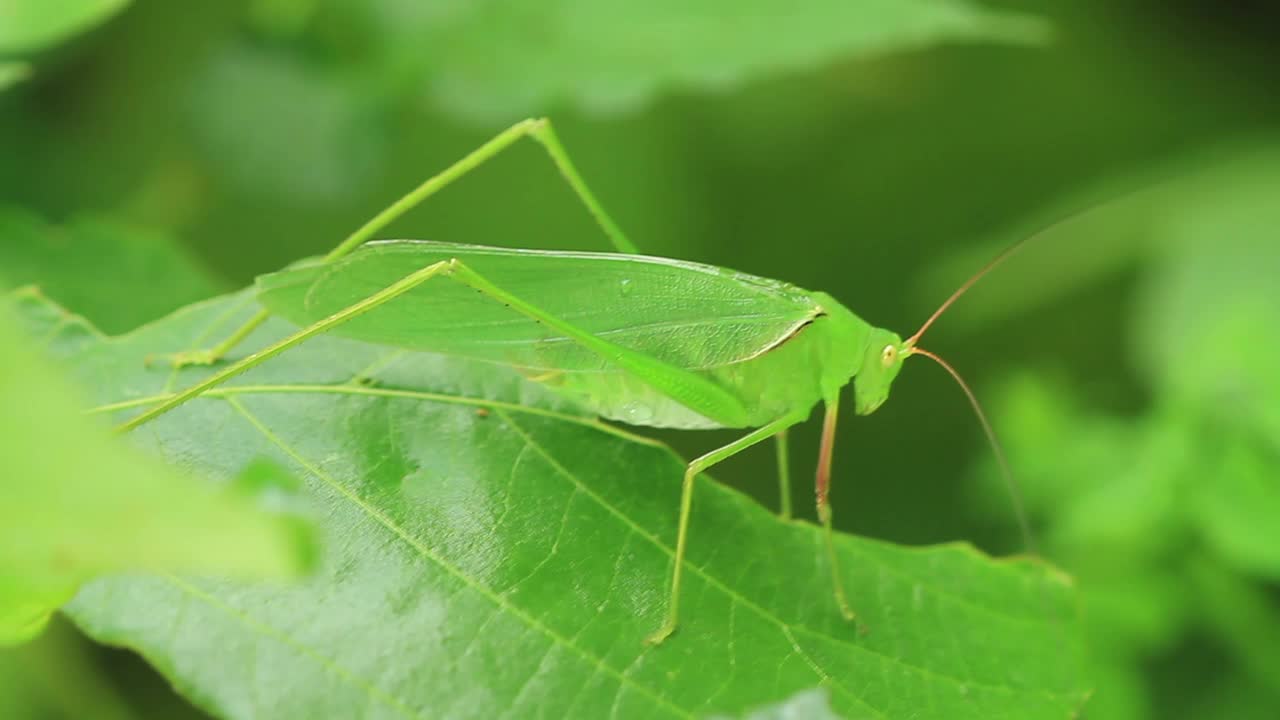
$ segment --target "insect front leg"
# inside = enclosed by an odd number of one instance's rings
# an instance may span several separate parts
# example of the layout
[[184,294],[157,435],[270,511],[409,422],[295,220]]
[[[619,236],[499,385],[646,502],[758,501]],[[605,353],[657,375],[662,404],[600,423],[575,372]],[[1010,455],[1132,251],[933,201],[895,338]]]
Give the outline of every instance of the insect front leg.
[[804,415],[793,415],[781,418],[727,445],[707,453],[689,463],[683,477],[680,511],[678,524],[677,541],[670,584],[670,594],[664,623],[659,629],[645,639],[648,644],[659,644],[673,633],[677,627],[681,580],[687,541],[687,533],[691,512],[694,481],[699,474],[726,459],[781,432],[804,419]]
[[259,351],[252,354],[178,393],[118,426],[117,431],[125,432],[136,428],[168,412],[190,400],[244,373],[306,340],[374,309],[433,278],[448,275],[456,270],[457,260],[449,260],[432,264],[406,276],[385,288]]
[[855,615],[847,601],[839,570],[837,554],[835,549],[831,510],[829,500],[830,482],[838,408],[838,397],[827,398],[815,485],[817,514],[823,526],[824,542],[826,547],[836,601],[842,615],[848,620],[853,620]]

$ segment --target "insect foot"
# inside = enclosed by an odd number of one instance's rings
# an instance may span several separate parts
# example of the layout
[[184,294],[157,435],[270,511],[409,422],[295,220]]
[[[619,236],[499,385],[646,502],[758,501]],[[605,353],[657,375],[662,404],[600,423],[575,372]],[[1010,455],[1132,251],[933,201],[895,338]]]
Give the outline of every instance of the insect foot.
[[668,619],[660,629],[646,637],[644,641],[645,645],[654,646],[659,645],[672,635],[676,628],[676,623]]

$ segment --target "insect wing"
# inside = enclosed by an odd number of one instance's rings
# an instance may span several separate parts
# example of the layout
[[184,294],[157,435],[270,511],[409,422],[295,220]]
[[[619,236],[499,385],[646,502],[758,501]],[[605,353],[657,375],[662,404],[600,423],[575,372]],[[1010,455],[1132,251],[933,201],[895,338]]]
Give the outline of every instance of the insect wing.
[[[337,263],[285,270],[258,278],[259,300],[273,312],[302,326],[322,319],[431,264],[455,258],[509,293],[601,338],[685,369],[708,369],[746,360],[783,339],[814,313],[814,300],[803,291],[782,283],[711,266],[643,256],[519,250],[419,241],[373,242]],[[425,283],[377,310],[339,326],[334,333],[365,341],[501,363],[537,372],[610,372],[609,363],[570,339],[467,286],[444,278]]]

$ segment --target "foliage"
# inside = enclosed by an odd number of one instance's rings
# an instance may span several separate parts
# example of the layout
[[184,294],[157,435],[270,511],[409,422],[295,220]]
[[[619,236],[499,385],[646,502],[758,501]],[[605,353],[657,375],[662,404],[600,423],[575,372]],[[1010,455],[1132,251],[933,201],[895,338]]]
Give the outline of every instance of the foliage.
[[125,6],[129,0],[45,0],[41,2],[28,2],[24,0],[2,0],[0,4],[0,53],[6,54],[31,52],[46,48],[102,22]]
[[[422,717],[495,714],[518,707],[587,715],[685,716],[715,711],[738,712],[820,683],[830,687],[833,705],[847,716],[906,713],[897,696],[926,697],[949,717],[1058,717],[1073,711],[1085,696],[1078,667],[1063,661],[1072,616],[1063,578],[1032,563],[995,563],[961,546],[914,551],[850,538],[841,543],[862,625],[846,623],[834,609],[817,528],[780,522],[768,511],[717,484],[704,484],[690,562],[693,569],[679,642],[647,649],[641,640],[660,623],[682,464],[671,452],[564,409],[560,400],[539,397],[512,371],[325,338],[310,343],[138,432],[147,447],[215,475],[265,455],[310,477],[309,494],[323,506],[325,548],[321,572],[303,587],[289,587],[170,577],[99,580],[79,594],[69,613],[93,638],[138,649],[192,698],[218,716],[349,714]],[[147,369],[146,355],[182,351],[248,317],[243,298],[200,304],[120,339],[75,349],[77,371],[104,387],[98,399],[124,417],[167,388],[185,386],[205,370]],[[192,443],[209,427],[218,427],[218,443]],[[719,552],[720,538],[732,538],[736,553]]]
[[[75,539],[108,560],[65,582],[50,608],[90,574],[130,568],[89,583],[32,644],[0,652],[0,716],[51,718],[445,715],[651,716],[654,706],[697,717],[914,717],[1265,718],[1274,715],[1280,627],[1275,526],[1280,445],[1274,189],[1280,176],[1269,7],[1050,0],[1027,4],[946,0],[710,4],[473,2],[254,0],[237,3],[0,0],[0,276],[44,289],[3,305],[30,340],[0,342],[4,392],[0,512],[24,538]],[[829,292],[870,321],[905,334],[1002,246],[1082,208],[1093,208],[1041,235],[940,319],[923,342],[960,368],[988,406],[1023,488],[1040,550],[1072,579],[1039,560],[991,560],[1022,549],[994,464],[963,398],[941,370],[913,360],[875,416],[841,419],[833,501],[860,627],[837,622],[808,507],[816,428],[793,431],[796,521],[778,521],[774,461],[765,447],[724,464],[698,487],[682,630],[657,649],[638,643],[659,618],[673,533],[679,462],[731,438],[721,433],[647,433],[660,443],[605,429],[565,402],[497,369],[319,338],[122,439],[101,428],[209,371],[169,369],[163,354],[208,345],[253,306],[243,294],[198,302],[327,248],[394,198],[525,114],[550,114],[591,187],[646,253],[711,262]],[[512,246],[601,249],[599,234],[540,152],[518,145],[398,222],[386,235]],[[135,541],[167,527],[94,513],[124,501],[127,482],[169,477],[157,490],[166,524],[217,515],[264,527],[279,552],[252,553],[250,568],[307,561],[295,533],[299,514],[319,524],[315,573],[299,583],[225,578],[186,564],[202,546],[224,563],[247,559],[240,546]],[[21,514],[10,498],[49,498],[58,478],[84,486],[66,515],[51,502]],[[275,320],[237,350],[237,357],[287,330]],[[10,468],[19,455],[39,464],[40,483]],[[0,558],[13,558],[14,532],[0,531]],[[128,519],[154,518],[158,505],[143,503]]]
[[[0,264],[6,275],[40,287],[43,292],[73,307],[95,308],[96,323],[106,332],[124,332],[157,318],[175,307],[214,295],[219,284],[201,267],[167,237],[106,218],[79,217],[57,226],[19,209],[0,207],[0,236],[7,241],[0,246]],[[146,289],[129,297],[127,302],[101,302],[118,296],[121,288]]]
[[[1131,364],[1149,386],[1152,399],[1135,412],[1117,412],[1073,396],[1063,380],[1023,375],[1006,383],[996,419],[1006,428],[1013,461],[1025,474],[1034,511],[1043,516],[1052,554],[1079,575],[1102,687],[1125,688],[1094,707],[1099,717],[1126,717],[1137,712],[1163,713],[1160,699],[1143,699],[1133,665],[1178,648],[1199,634],[1213,637],[1212,650],[1224,658],[1200,683],[1231,683],[1234,693],[1251,699],[1244,705],[1271,706],[1277,701],[1274,679],[1280,671],[1280,630],[1275,624],[1268,588],[1280,580],[1280,527],[1273,521],[1280,510],[1280,385],[1273,370],[1280,364],[1280,341],[1272,330],[1280,303],[1273,268],[1280,266],[1280,245],[1272,236],[1280,216],[1271,191],[1280,180],[1280,153],[1271,143],[1252,143],[1173,163],[1178,170],[1167,183],[1102,209],[1082,227],[1073,223],[1055,229],[1053,242],[1073,246],[1103,228],[1132,248],[1119,256],[1145,259],[1125,338],[1112,343],[1114,362]],[[1093,270],[1068,273],[1058,281],[1086,284]],[[1011,292],[1008,282],[996,281],[988,291],[995,297]],[[999,301],[988,297],[987,318]]]
[[[306,531],[300,524],[255,510],[248,497],[219,492],[130,449],[79,415],[84,403],[23,343],[6,310],[0,317],[0,433],[4,438],[5,501],[0,507],[0,644],[12,644],[31,638],[84,581],[103,574],[126,571],[181,572],[279,577],[298,573],[307,566]],[[94,341],[82,326],[28,292],[17,294],[17,305],[34,337],[62,348],[65,356],[88,351]],[[277,485],[283,476],[276,469],[245,463],[240,487],[257,493]]]

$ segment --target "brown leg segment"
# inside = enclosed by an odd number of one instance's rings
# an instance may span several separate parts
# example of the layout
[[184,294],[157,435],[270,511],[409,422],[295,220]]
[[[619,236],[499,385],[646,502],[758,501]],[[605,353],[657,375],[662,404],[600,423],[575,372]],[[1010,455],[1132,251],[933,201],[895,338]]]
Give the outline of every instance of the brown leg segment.
[[855,616],[847,601],[840,576],[838,562],[834,542],[831,511],[829,501],[830,481],[838,407],[838,397],[827,401],[816,477],[815,490],[818,517],[823,526],[824,539],[833,580],[835,599],[842,615],[848,620],[853,620]]

